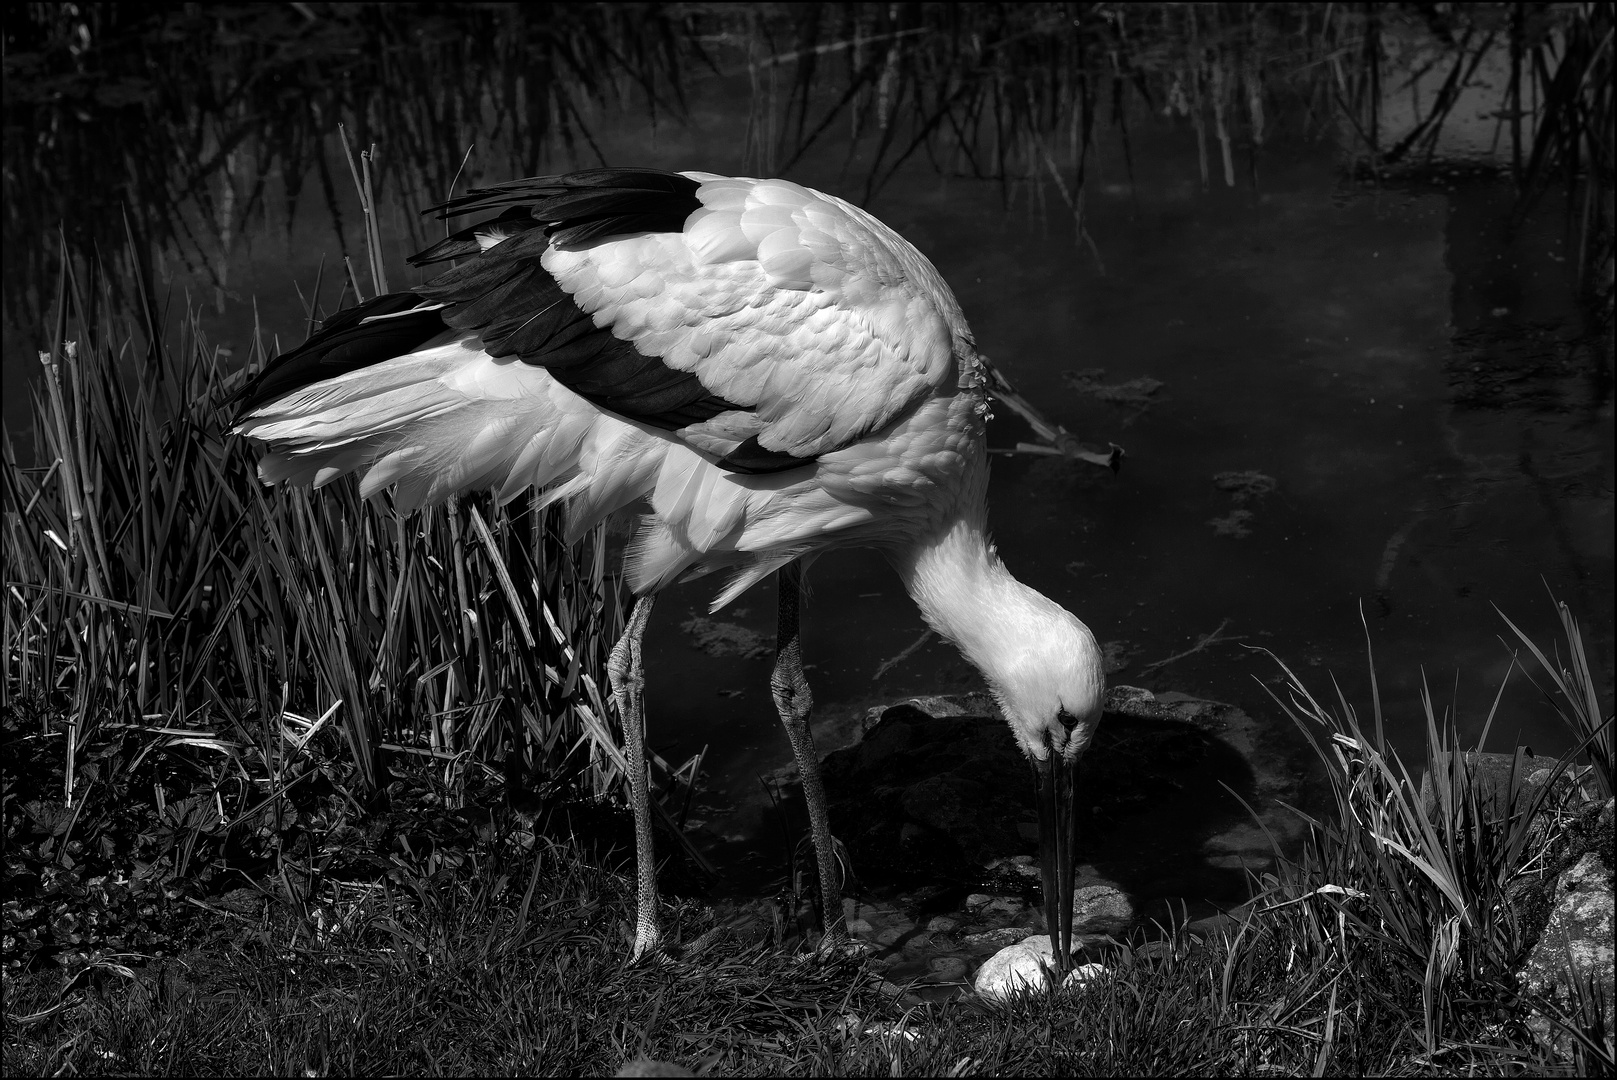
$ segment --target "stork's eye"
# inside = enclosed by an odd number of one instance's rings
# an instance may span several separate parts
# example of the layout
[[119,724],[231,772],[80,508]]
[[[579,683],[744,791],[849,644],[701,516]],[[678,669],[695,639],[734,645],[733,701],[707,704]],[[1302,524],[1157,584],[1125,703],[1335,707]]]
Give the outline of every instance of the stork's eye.
[[1059,722],[1066,730],[1070,731],[1076,727],[1079,722],[1078,718],[1063,709],[1058,714],[1057,718]]

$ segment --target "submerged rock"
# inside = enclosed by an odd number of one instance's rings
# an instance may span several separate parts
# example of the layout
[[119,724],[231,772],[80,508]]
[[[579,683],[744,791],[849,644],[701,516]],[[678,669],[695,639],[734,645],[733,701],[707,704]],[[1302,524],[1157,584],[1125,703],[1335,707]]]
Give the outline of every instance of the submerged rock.
[[[1106,713],[1080,766],[1080,857],[1119,879],[1079,883],[1111,886],[1117,894],[1093,894],[1098,929],[1119,930],[1134,914],[1129,896],[1187,895],[1237,904],[1247,896],[1246,866],[1253,861],[1245,832],[1233,834],[1242,844],[1206,847],[1208,841],[1251,819],[1226,786],[1260,809],[1289,794],[1294,777],[1281,774],[1272,754],[1259,745],[1258,724],[1232,706],[1116,686],[1108,693]],[[934,701],[909,700],[873,714],[859,743],[826,756],[823,772],[834,832],[847,844],[857,875],[875,885],[949,880],[985,896],[1015,894],[1037,906],[1037,813],[1027,764],[990,697],[972,694],[946,707]]]

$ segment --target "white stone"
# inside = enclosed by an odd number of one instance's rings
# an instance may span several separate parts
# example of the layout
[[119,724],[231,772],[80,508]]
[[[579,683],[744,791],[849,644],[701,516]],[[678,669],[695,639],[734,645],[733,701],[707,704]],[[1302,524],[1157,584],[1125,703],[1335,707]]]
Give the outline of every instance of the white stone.
[[[1052,963],[1053,955],[1048,935],[1039,935],[1002,949],[987,960],[979,969],[974,982],[974,990],[981,996],[990,1000],[1002,1001],[1017,993],[1042,990],[1047,984],[1045,972]],[[1081,965],[1070,973],[1063,985],[1064,989],[1074,988],[1106,972],[1107,968],[1097,963]]]
[[982,964],[974,980],[974,989],[979,996],[996,1001],[1004,1001],[1015,993],[1041,989],[1046,983],[1044,971],[1052,956],[1051,944],[1047,936],[1039,935],[1001,949]]
[[1080,966],[1070,972],[1063,984],[1063,989],[1073,989],[1102,975],[1106,974],[1108,970],[1104,965],[1096,962],[1091,962]]

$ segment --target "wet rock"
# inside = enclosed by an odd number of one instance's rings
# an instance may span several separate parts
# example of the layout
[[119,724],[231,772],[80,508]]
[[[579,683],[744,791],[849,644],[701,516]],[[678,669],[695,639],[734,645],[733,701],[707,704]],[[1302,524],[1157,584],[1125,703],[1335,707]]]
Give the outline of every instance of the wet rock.
[[[1612,1031],[1617,988],[1614,984],[1614,903],[1611,846],[1613,803],[1609,798],[1594,818],[1594,826],[1582,837],[1584,849],[1575,863],[1560,873],[1553,886],[1553,906],[1519,976],[1525,991],[1548,998],[1564,1010],[1575,1013],[1580,984],[1592,983],[1602,1003],[1605,1030]],[[1570,1038],[1540,1014],[1529,1020],[1529,1026],[1540,1039],[1562,1053],[1570,1052]]]
[[1132,923],[1135,912],[1130,899],[1118,889],[1104,884],[1076,889],[1074,896],[1074,933],[1099,934],[1115,934],[1123,932]]
[[1020,899],[1012,897],[998,897],[993,899],[981,909],[981,914],[985,917],[991,917],[997,915],[1016,916],[1027,910],[1029,905]]
[[963,980],[966,976],[968,971],[968,965],[964,959],[954,956],[942,956],[930,960],[928,965],[933,979],[938,982],[955,982]]
[[[1554,775],[1552,800],[1557,797],[1581,800],[1593,797],[1593,772],[1589,766],[1568,768],[1556,775],[1551,768],[1536,766],[1534,757],[1526,756],[1518,769],[1514,754],[1469,751],[1462,754],[1482,803],[1501,817],[1510,801],[1513,770],[1517,787],[1516,797],[1518,809],[1525,810],[1529,798]],[[1437,814],[1438,796],[1429,772],[1421,776],[1420,799],[1423,812],[1430,818]]]
[[[1132,924],[1135,916],[1135,907],[1128,895],[1114,885],[1103,881],[1081,886],[1075,888],[1073,900],[1073,933],[1092,935],[1121,934]],[[1018,901],[996,900],[982,910],[985,915],[999,911],[1006,911],[1012,914],[1031,913],[1033,927],[1041,932],[1047,930],[1042,908],[1035,908]]]
[[948,933],[954,930],[960,925],[959,920],[945,916],[938,916],[931,919],[927,924],[926,929],[932,933]]
[[1531,771],[1527,778],[1528,785],[1535,788],[1551,783],[1553,777],[1554,794],[1571,797],[1579,797],[1589,802],[1596,798],[1596,779],[1593,766],[1573,766],[1556,774],[1553,768],[1542,768]]
[[989,947],[998,948],[1024,940],[1035,933],[1030,927],[1003,927],[979,933],[967,935],[963,938],[964,943],[975,948]]
[[1033,855],[1018,855],[1009,857],[1001,857],[990,860],[985,867],[987,874],[991,877],[1013,887],[1022,886],[1040,886],[1042,870]]

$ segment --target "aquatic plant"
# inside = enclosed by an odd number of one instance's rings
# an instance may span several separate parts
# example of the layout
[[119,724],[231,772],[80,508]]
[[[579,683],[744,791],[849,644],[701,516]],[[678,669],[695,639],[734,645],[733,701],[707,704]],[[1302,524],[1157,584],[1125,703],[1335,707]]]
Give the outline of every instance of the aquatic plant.
[[[869,198],[917,156],[945,172],[997,179],[1041,202],[1052,192],[1085,237],[1085,191],[1099,138],[1114,131],[1129,170],[1131,132],[1148,112],[1166,115],[1195,141],[1200,183],[1234,185],[1256,178],[1259,149],[1279,138],[1330,138],[1370,174],[1430,165],[1465,93],[1488,64],[1509,67],[1496,110],[1494,140],[1526,207],[1551,191],[1563,192],[1584,288],[1609,304],[1612,276],[1612,25],[1610,5],[1496,3],[1444,8],[1391,5],[809,3],[786,5],[562,5],[539,8],[444,5],[225,5],[193,10],[106,4],[29,6],[7,24],[4,248],[7,318],[25,327],[45,309],[58,251],[42,244],[43,231],[65,224],[69,252],[82,259],[122,229],[121,200],[145,257],[181,259],[210,273],[221,293],[228,287],[224,258],[282,180],[287,212],[312,181],[346,246],[334,126],[349,123],[360,145],[383,142],[374,195],[386,204],[429,205],[462,184],[608,161],[596,135],[621,116],[683,124],[687,92],[707,78],[745,79],[749,91],[741,166],[766,174],[785,173],[835,140]],[[1413,94],[1412,119],[1390,121],[1385,102]],[[425,246],[412,217],[403,243]]]
[[[1567,755],[1548,766],[1518,745],[1506,776],[1483,780],[1477,754],[1458,745],[1456,716],[1438,716],[1428,688],[1422,687],[1426,740],[1423,769],[1412,773],[1386,738],[1373,654],[1369,656],[1373,726],[1366,727],[1339,689],[1334,709],[1321,703],[1283,661],[1284,695],[1270,694],[1312,745],[1325,778],[1324,810],[1312,815],[1296,809],[1308,830],[1297,852],[1276,851],[1281,870],[1265,878],[1259,918],[1248,929],[1284,943],[1300,965],[1326,972],[1354,998],[1397,1012],[1419,1003],[1419,1034],[1428,1062],[1456,1048],[1455,1031],[1490,1023],[1495,1035],[1523,1038],[1506,1030],[1546,1003],[1524,1003],[1516,995],[1516,977],[1540,928],[1525,924],[1523,890],[1547,871],[1546,857],[1565,821],[1574,763],[1587,752],[1597,777],[1609,778],[1612,762],[1609,715],[1602,721],[1580,634],[1565,605],[1559,605],[1576,673],[1559,674],[1525,633],[1508,624],[1555,679],[1567,705],[1553,701],[1577,742]],[[1486,742],[1504,686],[1502,682],[1475,746]],[[1584,1030],[1598,1037],[1598,1009],[1586,1010]]]

